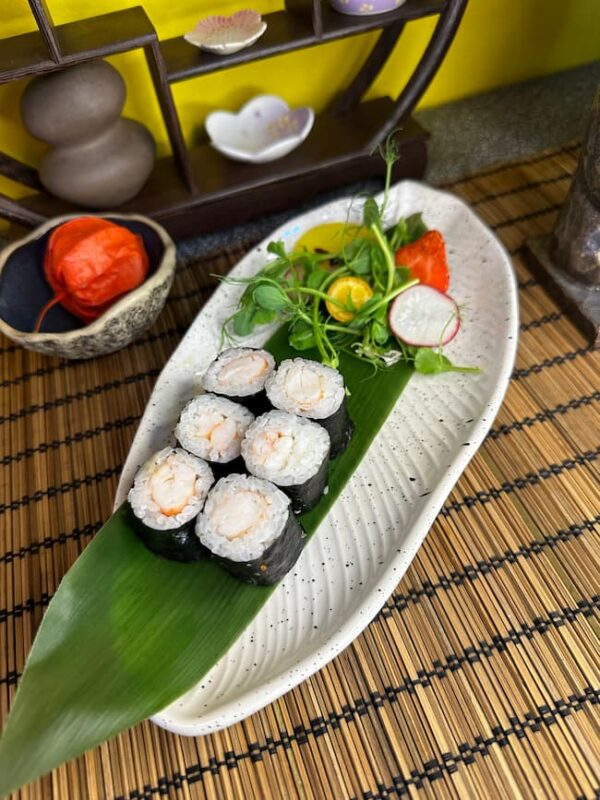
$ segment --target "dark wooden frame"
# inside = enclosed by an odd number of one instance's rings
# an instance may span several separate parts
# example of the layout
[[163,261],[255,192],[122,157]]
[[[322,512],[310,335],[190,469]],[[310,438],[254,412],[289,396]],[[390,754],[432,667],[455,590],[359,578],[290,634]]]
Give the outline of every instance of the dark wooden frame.
[[[396,177],[421,177],[426,167],[426,132],[409,116],[438,69],[459,25],[467,0],[406,0],[397,10],[384,14],[356,18],[336,13],[325,0],[285,0],[285,9],[266,15],[267,31],[254,46],[224,58],[197,50],[180,37],[160,41],[143,8],[135,7],[64,25],[54,25],[43,0],[28,0],[39,30],[0,41],[0,83],[52,71],[89,60],[138,48],[143,48],[172,149],[172,156],[160,159],[142,193],[118,210],[147,214],[163,224],[173,235],[181,237],[219,228],[296,203],[320,191],[382,172],[382,160],[373,151],[395,130],[402,156],[396,168]],[[263,165],[237,164],[224,158],[205,143],[189,149],[184,139],[170,84],[241,64],[378,29],[381,34],[353,81],[317,118],[309,139],[286,158]],[[363,98],[389,58],[408,21],[438,15],[437,25],[418,65],[398,98],[363,102]],[[81,210],[44,192],[34,169],[0,152],[0,173],[38,191],[18,202],[0,194],[0,216],[20,225],[35,225],[55,215]]]

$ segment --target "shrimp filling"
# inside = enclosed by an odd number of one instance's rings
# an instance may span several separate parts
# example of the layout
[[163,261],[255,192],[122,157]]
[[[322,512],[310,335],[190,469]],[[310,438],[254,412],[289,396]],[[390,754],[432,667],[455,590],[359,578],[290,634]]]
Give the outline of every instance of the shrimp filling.
[[249,348],[231,348],[222,352],[209,367],[202,380],[203,387],[207,391],[230,397],[246,397],[254,395],[263,390],[266,380],[275,368],[275,362],[273,357],[268,351]]
[[281,411],[271,411],[257,418],[247,431],[241,450],[247,468],[252,474],[281,486],[301,485],[315,475],[329,455],[330,443],[329,435],[323,427],[316,423],[296,415]]
[[196,532],[202,544],[214,554],[237,562],[252,561],[261,557],[283,532],[288,521],[290,502],[284,493],[270,482],[248,475],[232,474],[219,480],[208,496],[203,513],[199,515],[196,525]]
[[249,454],[255,463],[264,466],[270,465],[274,469],[280,470],[287,468],[294,453],[295,443],[293,436],[282,431],[264,430],[252,440],[249,449]]
[[325,395],[324,381],[324,376],[318,374],[311,369],[302,366],[298,369],[288,374],[285,381],[284,390],[288,397],[292,399],[297,403],[298,407],[301,412],[310,412],[316,405],[322,401]]
[[166,516],[174,516],[182,511],[194,496],[195,491],[196,473],[188,464],[182,463],[170,456],[156,467],[150,477],[149,484],[150,496],[162,514]]
[[241,433],[234,420],[216,411],[210,411],[194,419],[194,434],[199,438],[205,439],[210,445],[217,457],[222,457],[233,445],[237,451],[235,443],[241,441]]
[[169,530],[176,529],[188,523],[200,512],[214,479],[211,469],[205,461],[181,449],[168,447],[154,454],[140,469],[128,494],[128,499],[135,516],[146,525],[156,530]]
[[265,522],[268,512],[268,503],[265,497],[257,491],[249,490],[243,490],[234,495],[226,496],[212,516],[213,531],[217,534],[224,537],[230,541],[249,535]]
[[228,463],[240,455],[241,443],[247,429],[254,419],[253,414],[241,405],[225,398],[210,394],[205,394],[191,400],[183,411],[175,431],[176,438],[185,449],[197,456],[216,463]]
[[343,378],[339,372],[318,362],[300,358],[283,361],[276,373],[268,378],[265,385],[267,395],[274,408],[318,420],[326,419],[338,411],[345,397]]
[[226,389],[227,387],[232,385],[236,386],[252,384],[258,381],[270,371],[270,366],[263,356],[253,353],[249,355],[240,356],[230,361],[221,369],[218,377],[218,381],[222,388]]

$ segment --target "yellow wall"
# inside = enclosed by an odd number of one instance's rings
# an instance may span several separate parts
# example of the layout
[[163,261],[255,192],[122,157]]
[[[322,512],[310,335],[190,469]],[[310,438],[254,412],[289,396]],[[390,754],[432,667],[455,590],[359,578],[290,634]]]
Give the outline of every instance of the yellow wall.
[[[422,106],[432,106],[520,80],[565,69],[600,58],[600,0],[469,0],[463,22],[446,60],[422,102]],[[174,93],[188,141],[193,142],[201,129],[205,114],[216,107],[235,108],[259,90],[283,95],[291,104],[312,104],[318,109],[348,81],[362,62],[377,34],[366,35],[290,54],[174,85]],[[143,0],[144,6],[162,38],[178,35],[191,28],[198,17],[210,13],[226,13],[249,6],[263,13],[281,8],[284,0]],[[168,151],[166,136],[141,52],[133,52],[110,59],[126,78],[129,91],[125,114],[145,122],[154,133],[161,154]],[[391,60],[373,88],[372,96],[398,93],[424,47],[435,23],[432,18],[408,25]],[[0,148],[34,165],[44,147],[25,133],[19,122],[18,101],[24,87],[24,80],[0,88]],[[134,0],[48,0],[56,24],[136,4]],[[35,28],[25,0],[3,0],[0,22],[0,38]],[[0,188],[16,196],[17,188],[4,182]]]

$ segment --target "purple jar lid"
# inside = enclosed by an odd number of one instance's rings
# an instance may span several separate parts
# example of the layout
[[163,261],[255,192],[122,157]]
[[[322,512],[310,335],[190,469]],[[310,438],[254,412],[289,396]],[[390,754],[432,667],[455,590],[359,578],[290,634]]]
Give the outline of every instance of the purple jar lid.
[[338,12],[350,15],[371,15],[388,12],[394,10],[403,4],[404,0],[330,0],[331,6]]

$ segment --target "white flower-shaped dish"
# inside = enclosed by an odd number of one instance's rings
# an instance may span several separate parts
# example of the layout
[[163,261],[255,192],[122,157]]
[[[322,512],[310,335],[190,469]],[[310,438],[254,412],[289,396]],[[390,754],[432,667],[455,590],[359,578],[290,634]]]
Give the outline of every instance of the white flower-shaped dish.
[[268,26],[257,11],[245,9],[228,16],[220,15],[209,16],[200,20],[193,30],[184,35],[184,39],[189,43],[204,50],[221,55],[227,55],[235,53],[250,46],[262,36]]
[[265,163],[285,156],[303,142],[309,134],[314,122],[314,113],[311,107],[302,107],[291,110],[284,100],[274,95],[258,95],[245,104],[237,114],[224,111],[215,111],[208,115],[205,125],[213,146],[224,155],[235,160],[253,163]]

